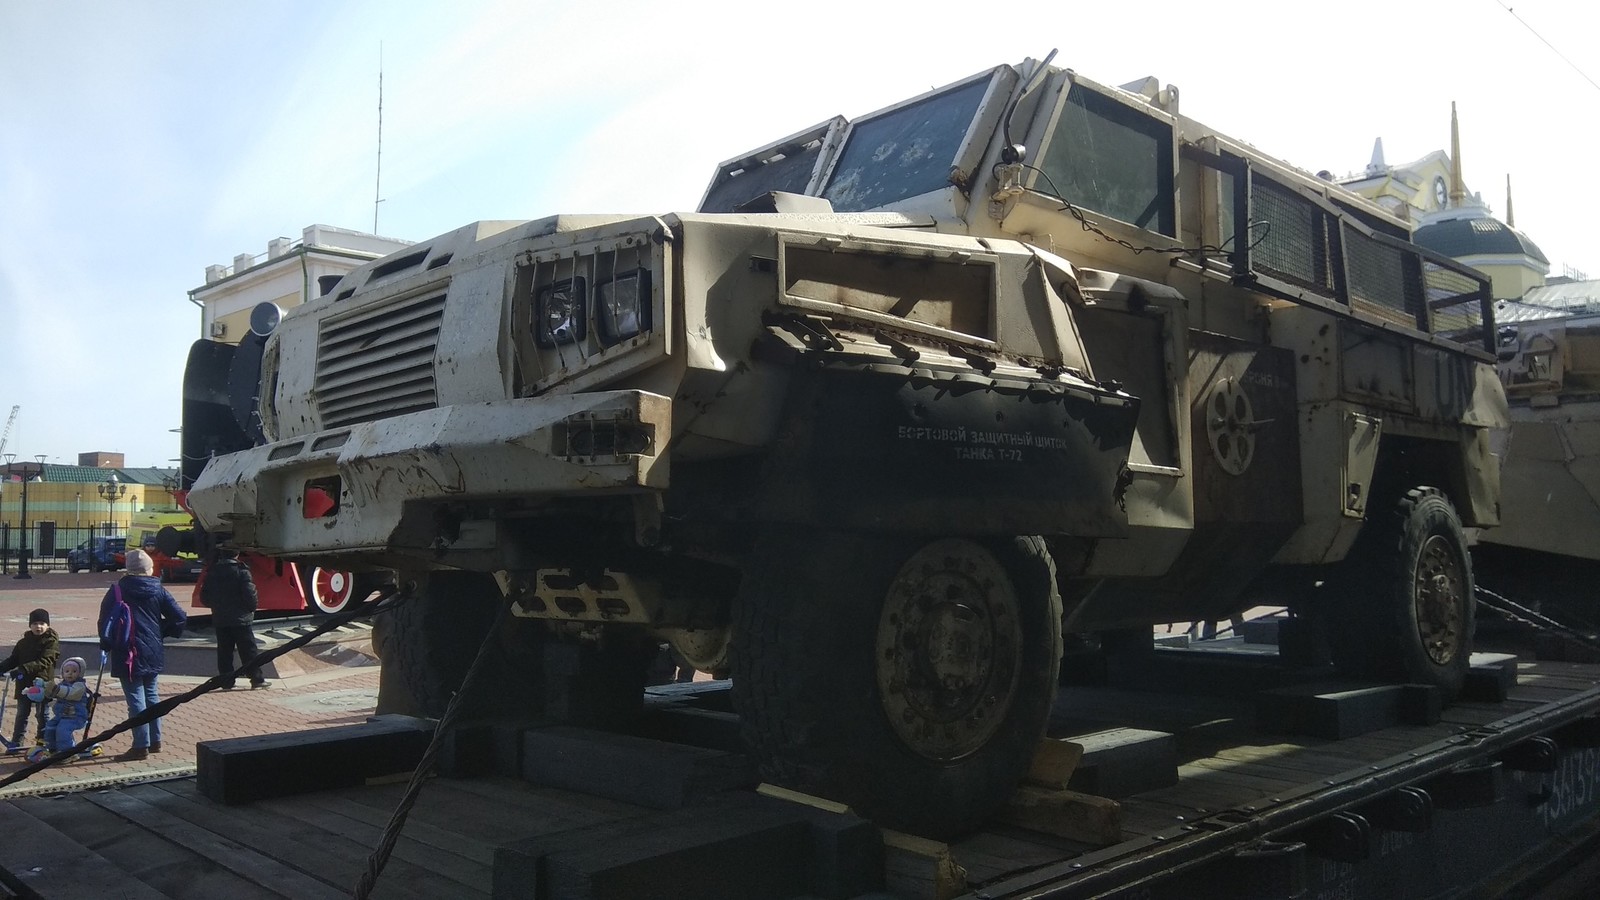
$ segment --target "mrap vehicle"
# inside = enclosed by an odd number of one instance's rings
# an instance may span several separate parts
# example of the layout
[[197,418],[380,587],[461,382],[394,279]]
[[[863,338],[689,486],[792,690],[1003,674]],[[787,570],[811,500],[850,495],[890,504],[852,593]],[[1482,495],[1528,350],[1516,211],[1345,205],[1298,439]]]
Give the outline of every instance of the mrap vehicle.
[[1493,312],[1485,277],[1409,242],[1407,225],[1357,197],[1181,115],[1176,88],[1101,85],[1046,61],[996,67],[853,121],[829,120],[720,166],[697,213],[569,216],[468,225],[361,267],[271,328],[233,401],[237,419],[259,426],[257,446],[214,455],[188,498],[202,525],[247,550],[343,570],[393,570],[406,598],[380,626],[384,708],[440,715],[480,643],[494,640],[497,713],[600,721],[638,708],[646,661],[662,639],[703,671],[730,675],[746,741],[771,780],[842,801],[877,822],[932,837],[970,830],[1006,802],[1031,761],[1057,691],[1064,646],[1148,644],[1152,623],[1225,618],[1266,596],[1281,597],[1320,631],[1345,674],[1423,685],[1448,700],[1467,677],[1474,627],[1473,578],[1463,528],[1495,525],[1498,482],[1488,432],[1506,421],[1506,399],[1493,367]]
[[1520,319],[1499,325],[1500,373],[1510,401],[1510,426],[1493,434],[1504,484],[1500,526],[1484,533],[1473,555],[1489,574],[1488,585],[1512,594],[1537,598],[1549,611],[1592,623],[1599,608],[1594,585],[1600,573],[1600,434],[1600,314],[1582,309],[1565,314],[1539,306],[1514,305]]

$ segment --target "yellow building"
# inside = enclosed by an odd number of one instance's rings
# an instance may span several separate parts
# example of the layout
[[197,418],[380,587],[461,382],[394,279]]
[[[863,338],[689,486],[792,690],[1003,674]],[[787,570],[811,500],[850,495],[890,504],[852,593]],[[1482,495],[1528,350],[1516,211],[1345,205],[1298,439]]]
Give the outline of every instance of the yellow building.
[[40,522],[52,522],[59,529],[85,529],[91,527],[103,531],[109,523],[117,534],[124,531],[134,512],[178,509],[172,490],[175,485],[176,469],[111,469],[45,463],[40,478],[21,481],[21,473],[35,471],[40,464],[18,462],[10,466],[0,463],[0,521],[14,531],[22,527],[24,491],[27,499],[27,526],[33,531]]
[[1493,296],[1498,300],[1513,300],[1523,297],[1529,290],[1544,285],[1550,268],[1548,259],[1534,242],[1514,227],[1511,211],[1510,183],[1507,177],[1506,222],[1495,218],[1479,194],[1468,193],[1462,173],[1458,117],[1452,103],[1450,154],[1438,149],[1413,162],[1393,167],[1385,163],[1381,138],[1375,144],[1372,159],[1363,173],[1337,180],[1343,185],[1413,224],[1413,239],[1417,244],[1477,269],[1491,279]]

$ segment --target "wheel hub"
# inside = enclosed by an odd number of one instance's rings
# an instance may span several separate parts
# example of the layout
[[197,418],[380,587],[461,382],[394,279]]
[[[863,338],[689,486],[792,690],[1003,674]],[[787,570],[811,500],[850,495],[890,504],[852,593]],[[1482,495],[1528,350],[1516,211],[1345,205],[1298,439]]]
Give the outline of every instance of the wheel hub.
[[1018,599],[1001,564],[983,547],[968,541],[950,540],[927,545],[906,562],[889,588],[877,635],[877,680],[885,713],[896,734],[915,753],[935,760],[954,760],[981,748],[1000,726],[1012,701],[1019,675],[1021,638]]
[[311,580],[311,595],[310,599],[319,611],[325,614],[332,614],[342,611],[352,598],[354,588],[353,577],[350,573],[339,570],[318,567],[313,570]]
[[1444,666],[1454,661],[1462,645],[1463,615],[1462,604],[1465,588],[1465,573],[1461,562],[1448,541],[1443,536],[1433,535],[1423,545],[1416,576],[1416,614],[1420,638],[1427,654],[1434,664]]

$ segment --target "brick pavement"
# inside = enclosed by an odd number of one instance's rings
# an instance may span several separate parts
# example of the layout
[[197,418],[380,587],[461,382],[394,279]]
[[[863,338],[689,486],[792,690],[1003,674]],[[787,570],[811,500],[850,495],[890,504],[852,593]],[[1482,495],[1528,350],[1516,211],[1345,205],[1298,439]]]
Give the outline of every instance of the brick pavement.
[[[85,789],[116,783],[192,775],[198,741],[275,733],[362,722],[374,712],[378,683],[377,665],[349,665],[365,661],[361,654],[317,643],[282,657],[272,689],[212,691],[184,704],[163,719],[163,751],[140,762],[116,762],[111,757],[131,747],[131,735],[125,732],[108,740],[99,758],[67,762],[37,773],[25,781],[0,789],[0,797]],[[103,584],[84,584],[82,576],[50,575],[19,584],[0,578],[0,655],[6,653],[25,628],[28,610],[41,606],[51,610],[53,626],[63,635],[65,652],[71,639],[92,637],[98,599],[112,579],[102,576]],[[127,718],[127,707],[118,683],[108,675],[103,682],[93,730],[97,733]],[[163,674],[159,681],[163,700],[191,689],[207,679],[201,674]],[[26,765],[23,755],[0,756],[0,780]],[[8,700],[1,729],[8,736],[15,716],[14,701]],[[98,659],[89,659],[91,685],[97,670]]]

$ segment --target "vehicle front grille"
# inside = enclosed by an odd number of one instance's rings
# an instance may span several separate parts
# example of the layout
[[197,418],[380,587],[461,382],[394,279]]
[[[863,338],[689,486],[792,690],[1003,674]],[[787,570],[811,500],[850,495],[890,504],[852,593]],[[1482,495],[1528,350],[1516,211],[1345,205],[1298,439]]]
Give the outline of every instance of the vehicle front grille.
[[434,358],[446,297],[441,293],[401,300],[323,323],[319,335],[315,396],[323,427],[348,425],[436,407]]

